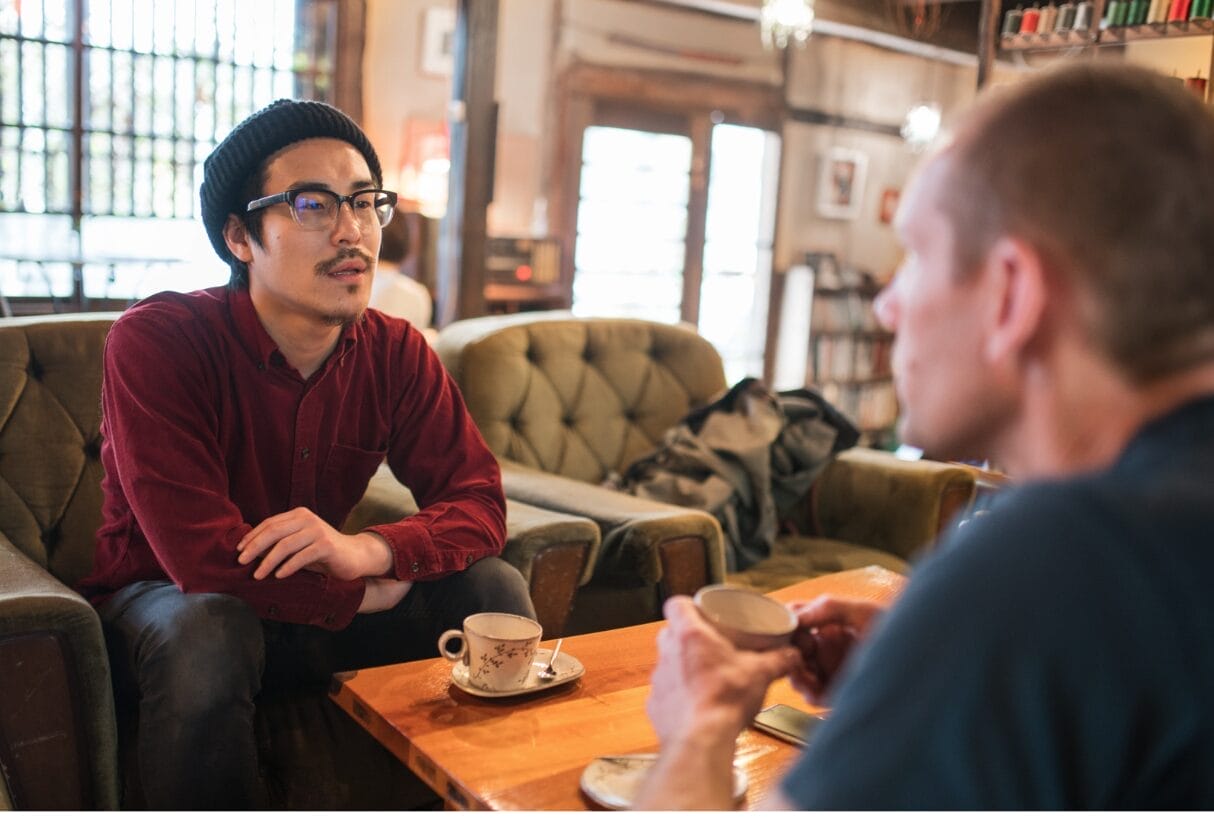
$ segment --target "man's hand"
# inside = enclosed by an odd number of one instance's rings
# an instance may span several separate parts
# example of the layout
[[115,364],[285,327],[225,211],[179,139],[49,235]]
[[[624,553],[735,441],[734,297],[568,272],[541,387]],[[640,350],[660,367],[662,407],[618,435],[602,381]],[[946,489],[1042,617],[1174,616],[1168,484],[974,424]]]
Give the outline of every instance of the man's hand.
[[308,509],[300,507],[267,518],[245,535],[237,545],[239,563],[248,564],[257,559],[262,559],[254,573],[256,579],[264,579],[272,574],[277,578],[286,578],[304,568],[343,580],[350,580],[362,577],[381,577],[392,568],[392,552],[386,541],[377,535],[367,532],[351,535],[344,535],[329,525]]
[[738,650],[701,617],[693,602],[687,597],[672,597],[663,606],[667,624],[658,634],[659,659],[651,680],[652,686],[646,710],[663,746],[660,757],[635,806],[646,809],[728,809],[733,806],[731,765],[737,736],[760,709],[770,683],[792,671],[800,662],[799,652],[789,647],[763,652]]
[[793,686],[813,704],[823,704],[828,690],[853,648],[867,636],[875,619],[885,611],[884,607],[876,603],[866,601],[844,600],[824,595],[808,603],[801,603],[791,607],[798,620],[798,626],[793,638],[793,644],[800,650],[801,660],[790,676]]

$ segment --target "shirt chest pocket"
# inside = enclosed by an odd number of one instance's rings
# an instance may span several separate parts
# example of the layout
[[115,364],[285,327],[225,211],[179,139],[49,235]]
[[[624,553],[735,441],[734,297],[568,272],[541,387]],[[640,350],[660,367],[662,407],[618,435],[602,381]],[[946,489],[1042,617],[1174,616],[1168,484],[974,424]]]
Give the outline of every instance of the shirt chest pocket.
[[324,520],[334,527],[339,527],[365,492],[368,482],[386,456],[386,450],[368,450],[336,443],[331,449],[326,463],[320,475],[320,481],[316,492],[318,512]]

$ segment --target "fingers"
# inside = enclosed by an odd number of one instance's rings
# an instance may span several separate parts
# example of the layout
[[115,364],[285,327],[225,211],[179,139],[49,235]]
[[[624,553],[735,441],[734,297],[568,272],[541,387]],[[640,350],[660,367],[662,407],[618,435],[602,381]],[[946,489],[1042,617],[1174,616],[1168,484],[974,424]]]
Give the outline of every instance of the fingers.
[[236,547],[239,555],[238,562],[242,564],[248,564],[263,552],[271,547],[285,536],[301,529],[313,515],[298,513],[305,509],[294,509],[290,511],[268,517],[244,535]]
[[760,673],[767,678],[769,683],[795,672],[802,667],[801,654],[795,647],[783,647],[778,649],[751,654],[754,658]]
[[313,544],[322,541],[325,530],[323,525],[319,527],[315,525],[320,519],[306,509],[299,508],[267,518],[245,535],[237,545],[237,562],[245,566],[260,558],[261,562],[254,572],[254,579],[264,579],[273,573],[280,578],[288,577],[303,568],[327,559],[327,552],[321,548],[308,548]]
[[819,675],[803,666],[797,666],[788,676],[791,686],[811,704],[818,706],[824,705],[826,701],[827,684]]
[[842,625],[862,635],[876,616],[883,612],[884,608],[876,603],[867,601],[843,599],[830,596],[822,596],[806,603],[797,603],[791,607],[798,620],[799,628],[814,628],[829,624]]
[[[291,553],[291,544],[283,551],[282,556],[290,555],[275,572],[273,564],[268,564],[269,558],[278,552],[277,546],[258,568],[254,575],[258,580],[268,576],[272,571],[276,578],[285,578],[291,576],[301,569],[321,563],[321,568],[327,555],[324,549],[318,546],[313,542],[307,541],[299,549]],[[281,545],[289,541],[279,541]]]
[[[254,573],[254,579],[263,579],[273,573],[279,578],[287,576],[302,568],[324,558],[321,549],[312,547],[316,541],[312,531],[298,531],[278,541],[264,556]],[[275,572],[281,564],[282,568]]]
[[684,595],[675,595],[668,598],[663,606],[663,614],[667,621],[673,623],[688,623],[701,618],[691,597]]

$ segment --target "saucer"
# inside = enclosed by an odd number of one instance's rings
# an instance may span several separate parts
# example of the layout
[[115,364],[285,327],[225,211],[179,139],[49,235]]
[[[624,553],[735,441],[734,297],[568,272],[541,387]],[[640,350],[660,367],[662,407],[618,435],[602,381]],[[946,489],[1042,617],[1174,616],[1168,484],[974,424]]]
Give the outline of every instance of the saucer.
[[550,681],[543,681],[538,676],[538,672],[547,667],[552,650],[542,648],[537,650],[527,678],[521,687],[505,691],[489,691],[472,686],[468,680],[468,668],[461,663],[457,663],[452,667],[451,678],[454,685],[468,694],[485,698],[494,698],[521,695],[557,687],[580,678],[586,670],[579,660],[566,653],[558,654],[554,664],[555,678]]
[[[647,774],[657,758],[657,754],[651,753],[632,754],[597,757],[587,765],[580,779],[580,786],[587,796],[601,806],[611,809],[629,810]],[[740,801],[749,786],[746,774],[735,764],[733,771],[733,795],[735,802]]]

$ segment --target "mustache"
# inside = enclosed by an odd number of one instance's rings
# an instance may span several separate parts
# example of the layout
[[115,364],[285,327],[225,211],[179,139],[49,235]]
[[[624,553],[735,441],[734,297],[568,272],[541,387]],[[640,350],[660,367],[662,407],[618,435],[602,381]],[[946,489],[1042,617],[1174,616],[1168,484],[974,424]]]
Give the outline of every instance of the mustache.
[[333,258],[317,263],[314,268],[317,275],[322,276],[327,275],[338,265],[352,258],[357,258],[363,261],[365,265],[369,268],[375,264],[374,260],[365,252],[357,248],[344,248]]

